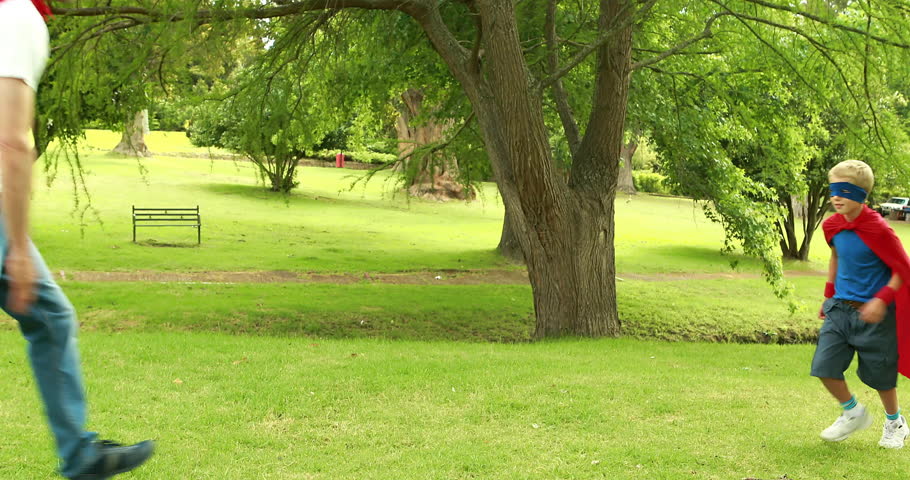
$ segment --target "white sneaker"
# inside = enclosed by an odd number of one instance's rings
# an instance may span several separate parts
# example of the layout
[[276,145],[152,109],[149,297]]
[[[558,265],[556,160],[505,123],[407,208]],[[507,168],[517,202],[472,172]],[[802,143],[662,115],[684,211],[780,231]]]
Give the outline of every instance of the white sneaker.
[[894,421],[886,420],[883,428],[883,432],[879,444],[881,447],[893,449],[899,449],[904,446],[904,442],[908,435],[910,435],[910,430],[903,415],[901,415],[899,419]]
[[[873,418],[865,408],[859,404],[856,408],[862,408],[861,413],[851,415],[845,412],[830,426],[821,432],[820,436],[823,440],[831,442],[838,442],[846,439],[852,434],[857,431],[865,429],[872,425]],[[904,425],[904,432],[908,428]],[[900,439],[903,444],[903,439],[906,435]]]

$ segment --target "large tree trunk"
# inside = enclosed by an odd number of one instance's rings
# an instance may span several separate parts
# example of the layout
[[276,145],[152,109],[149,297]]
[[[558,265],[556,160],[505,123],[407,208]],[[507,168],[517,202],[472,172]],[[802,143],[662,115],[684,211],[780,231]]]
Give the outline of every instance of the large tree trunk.
[[503,223],[501,238],[497,248],[502,256],[513,262],[520,263],[524,263],[525,259],[519,239],[517,229],[513,224],[514,220],[510,214],[508,208],[506,208]]
[[117,146],[113,149],[113,153],[137,157],[150,157],[151,153],[145,142],[145,136],[149,131],[149,125],[148,110],[144,110],[136,113],[132,121],[126,123],[121,140]]
[[457,159],[444,152],[424,153],[419,149],[444,141],[446,131],[452,127],[452,121],[442,124],[432,120],[417,125],[415,119],[425,110],[423,93],[415,89],[409,89],[401,95],[401,102],[397,104],[399,113],[396,123],[396,127],[399,143],[400,158],[412,165],[405,170],[416,169],[408,185],[408,192],[412,196],[443,201],[454,199],[463,200],[473,200],[476,195],[472,188],[463,186],[457,179],[458,171]]
[[634,183],[632,172],[633,170],[632,159],[639,145],[637,136],[628,142],[623,144],[621,151],[621,155],[622,165],[619,172],[617,187],[619,191],[629,194],[636,194],[637,192]]
[[512,225],[524,252],[533,294],[537,322],[534,337],[539,338],[570,334],[588,336],[619,335],[620,325],[616,303],[614,237],[614,203],[627,99],[631,53],[631,22],[624,21],[633,9],[623,0],[601,0],[600,31],[607,32],[619,23],[611,39],[598,49],[596,81],[592,112],[585,135],[575,155],[568,184],[558,172],[550,150],[541,101],[542,97],[526,66],[515,19],[514,3],[497,0],[476,0],[475,5],[483,34],[483,61],[460,47],[454,37],[441,34],[445,27],[437,11],[426,11],[417,16],[437,50],[464,87],[474,109],[503,199],[513,217]]

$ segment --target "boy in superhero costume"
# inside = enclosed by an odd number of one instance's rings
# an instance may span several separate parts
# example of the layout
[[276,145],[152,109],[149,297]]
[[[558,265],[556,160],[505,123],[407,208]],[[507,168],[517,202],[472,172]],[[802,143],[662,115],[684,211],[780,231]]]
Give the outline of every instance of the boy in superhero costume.
[[898,373],[910,375],[910,360],[907,317],[910,313],[910,294],[904,285],[904,279],[910,279],[910,261],[895,233],[881,216],[863,203],[874,184],[873,172],[867,164],[856,160],[847,160],[829,170],[830,201],[836,212],[823,223],[823,230],[831,251],[824,301],[820,315],[824,318],[811,368],[811,375],[820,378],[824,386],[841,405],[843,412],[833,424],[820,433],[825,441],[843,441],[855,432],[869,427],[873,421],[871,413],[849,390],[843,375],[852,361],[854,354],[858,357],[857,375],[861,381],[877,391],[885,411],[886,416],[879,445],[885,448],[902,448],[910,430],[900,410],[896,388]]

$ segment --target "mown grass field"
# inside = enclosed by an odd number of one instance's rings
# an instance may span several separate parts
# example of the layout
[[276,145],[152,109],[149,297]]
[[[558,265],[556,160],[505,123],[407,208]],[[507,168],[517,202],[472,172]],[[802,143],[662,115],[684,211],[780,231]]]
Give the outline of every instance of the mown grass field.
[[[106,155],[98,149],[116,144],[116,134],[91,131],[83,156],[92,203],[103,223],[74,219],[72,184],[62,169],[51,187],[35,186],[34,239],[79,311],[83,326],[80,342],[91,407],[90,426],[108,437],[129,441],[155,437],[159,455],[127,479],[758,479],[762,480],[903,479],[910,467],[906,452],[878,449],[879,424],[841,444],[825,444],[817,434],[838,415],[837,406],[807,373],[813,349],[811,342],[824,278],[812,273],[825,269],[825,246],[817,237],[811,264],[787,266],[804,310],[792,316],[759,277],[755,261],[718,254],[723,232],[686,199],[639,196],[617,199],[617,292],[625,339],[526,342],[534,322],[528,285],[387,284],[371,280],[342,284],[321,283],[95,282],[72,280],[80,272],[216,272],[365,273],[400,272],[448,278],[460,270],[516,270],[494,253],[503,214],[494,187],[486,185],[480,202],[444,204],[410,200],[391,192],[383,178],[349,191],[355,171],[303,167],[300,190],[289,196],[270,195],[256,185],[254,172],[241,162],[160,155],[140,162]],[[53,450],[15,323],[7,319],[0,334],[0,377],[5,378],[0,404],[0,479],[54,479]],[[128,210],[131,205],[200,205],[205,220],[201,247],[189,228],[140,232],[141,244],[132,245]],[[152,134],[153,151],[199,154],[179,134]],[[847,375],[862,400],[881,416],[875,393],[861,387],[852,372]],[[908,239],[907,225],[895,224],[898,234]]]
[[[627,339],[507,344],[312,339],[168,332],[130,333],[86,333],[81,342],[91,404],[90,425],[106,436],[131,440],[151,437],[158,440],[158,454],[146,466],[123,479],[453,479],[760,479],[765,480],[904,479],[910,464],[906,451],[887,451],[877,447],[880,423],[838,445],[825,443],[816,436],[839,412],[815,379],[807,377],[811,346],[671,343]],[[5,438],[0,454],[0,478],[52,479],[54,466],[52,448],[17,334],[0,332],[0,374],[5,379],[0,404],[0,433]],[[883,419],[873,393],[859,388],[858,395]]]

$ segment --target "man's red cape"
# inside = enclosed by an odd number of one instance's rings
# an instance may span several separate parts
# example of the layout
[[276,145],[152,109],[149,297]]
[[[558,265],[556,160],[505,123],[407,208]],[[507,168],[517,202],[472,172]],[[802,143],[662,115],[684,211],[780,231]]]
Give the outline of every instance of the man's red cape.
[[849,223],[842,214],[834,214],[823,222],[823,230],[827,243],[831,245],[836,234],[844,230],[853,230],[868,248],[891,269],[893,273],[897,273],[903,282],[896,295],[896,325],[898,349],[898,372],[906,377],[910,377],[910,261],[900,241],[888,223],[875,211],[864,204],[861,214],[853,221]]

